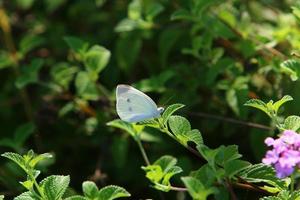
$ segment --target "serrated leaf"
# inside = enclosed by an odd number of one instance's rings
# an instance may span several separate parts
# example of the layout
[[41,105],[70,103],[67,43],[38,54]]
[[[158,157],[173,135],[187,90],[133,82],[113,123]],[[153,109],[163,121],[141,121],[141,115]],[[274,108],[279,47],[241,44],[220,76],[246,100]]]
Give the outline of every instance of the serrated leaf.
[[291,80],[294,81],[298,80],[298,79],[300,75],[300,62],[294,59],[290,59],[285,61],[280,64],[281,70],[284,73],[290,76]]
[[278,196],[271,196],[260,198],[260,200],[299,200],[300,198],[300,192],[298,191],[290,192],[286,190],[282,190],[284,191],[280,191],[277,195]]
[[215,193],[216,192],[215,188],[211,187],[209,188],[205,188],[203,184],[197,179],[193,177],[183,177],[181,178],[184,184],[188,190],[188,192],[194,200],[206,200],[210,195]]
[[19,166],[26,172],[27,172],[26,163],[23,157],[20,155],[16,153],[8,152],[4,152],[6,153],[1,154],[1,156],[5,157],[13,161],[14,162]]
[[239,172],[243,170],[249,166],[250,165],[252,165],[249,162],[241,160],[229,160],[231,161],[227,161],[224,166],[225,171],[226,175],[230,178],[237,174]]
[[137,133],[138,134],[131,123],[129,123],[118,119],[107,123],[108,126],[110,126],[122,129],[123,130],[130,134],[131,136],[136,137]]
[[44,192],[45,196],[48,200],[60,200],[64,194],[69,184],[70,180],[69,176],[65,176],[53,175],[42,180],[40,184]]
[[98,75],[107,65],[109,61],[111,54],[109,50],[103,47],[98,45],[93,45],[84,55],[84,62],[86,70],[90,73],[93,78],[91,79],[93,80],[97,80],[98,76]]
[[298,131],[300,128],[300,118],[299,116],[291,115],[292,116],[288,116],[285,120],[282,127],[285,130],[291,130]]
[[43,63],[44,63],[42,59],[34,59],[29,66],[23,66],[23,68],[21,76],[18,77],[15,83],[16,87],[19,89],[20,89],[28,85],[29,84],[36,83],[38,80],[38,75],[39,71],[43,65]]
[[162,115],[163,123],[163,124],[167,124],[168,120],[169,120],[170,116],[178,110],[184,107],[186,105],[180,104],[173,104],[169,106],[165,109],[165,110]]
[[85,196],[91,199],[96,199],[98,195],[98,188],[94,182],[90,181],[85,181],[84,183],[83,181],[82,188],[83,192]]
[[251,99],[249,100],[243,105],[253,107],[258,109],[264,112],[270,117],[272,117],[270,111],[267,106],[267,104],[266,104],[262,101],[258,99]]
[[291,96],[287,95],[286,95],[279,100],[274,103],[273,104],[273,109],[275,112],[276,113],[277,113],[280,107],[284,104],[289,101],[292,101],[293,99]]
[[34,168],[36,165],[38,163],[43,160],[49,159],[53,157],[52,156],[50,153],[43,153],[45,154],[40,154],[36,155],[31,159],[29,163],[28,163],[30,167]]
[[85,42],[82,40],[76,37],[68,36],[66,37],[64,37],[65,42],[66,42],[71,49],[75,52],[80,54],[84,54],[86,52],[89,45],[87,42]]
[[33,197],[35,196],[30,192],[25,192],[23,193],[18,196],[13,199],[15,200],[35,200],[37,199]]
[[278,191],[285,189],[287,187],[285,181],[282,179],[277,178],[276,175],[274,168],[271,166],[263,164],[254,164],[256,165],[252,165],[247,168],[239,173],[238,176],[249,182],[256,183],[262,182],[274,187]]
[[131,196],[130,193],[123,188],[118,186],[112,185],[110,185],[100,189],[98,196],[98,200],[111,200],[116,199],[122,197],[129,197]]
[[218,154],[216,156],[216,161],[219,165],[224,166],[226,162],[237,159],[242,157],[242,156],[238,151],[238,146],[236,145],[230,145],[228,146],[220,146],[218,149]]
[[66,200],[91,200],[83,196],[77,195],[73,196],[63,199]]
[[189,122],[186,118],[176,115],[174,115],[169,118],[168,122],[171,130],[175,136],[179,136],[186,133],[191,130],[191,126]]

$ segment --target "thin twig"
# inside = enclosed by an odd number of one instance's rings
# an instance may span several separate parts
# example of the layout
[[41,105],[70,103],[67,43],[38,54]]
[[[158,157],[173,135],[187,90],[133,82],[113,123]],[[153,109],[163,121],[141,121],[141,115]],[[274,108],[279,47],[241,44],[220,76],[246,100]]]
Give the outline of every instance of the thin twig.
[[235,194],[233,189],[228,179],[226,179],[225,184],[231,196],[231,200],[237,200],[237,198],[236,194]]
[[231,123],[237,124],[250,127],[261,129],[270,131],[274,129],[271,127],[256,123],[243,121],[232,118],[219,116],[202,112],[189,112],[187,113],[193,116],[196,116],[206,118],[213,119],[226,122]]

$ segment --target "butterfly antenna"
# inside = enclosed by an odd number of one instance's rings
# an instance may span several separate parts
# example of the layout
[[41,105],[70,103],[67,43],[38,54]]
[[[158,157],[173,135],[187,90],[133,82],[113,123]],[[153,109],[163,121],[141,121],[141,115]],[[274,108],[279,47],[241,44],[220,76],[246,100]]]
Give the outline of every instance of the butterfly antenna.
[[174,98],[175,94],[173,94],[173,95],[163,102],[162,105],[166,105]]

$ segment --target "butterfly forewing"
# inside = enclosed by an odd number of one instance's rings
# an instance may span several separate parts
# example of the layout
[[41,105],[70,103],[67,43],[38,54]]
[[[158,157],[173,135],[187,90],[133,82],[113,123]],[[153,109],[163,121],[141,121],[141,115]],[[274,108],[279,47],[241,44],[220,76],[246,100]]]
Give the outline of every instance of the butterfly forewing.
[[132,122],[136,122],[151,118],[157,117],[159,114],[158,110],[156,105],[151,98],[146,95],[138,90],[130,86],[124,85],[118,85],[116,93],[117,97],[117,112],[121,119],[125,121]]

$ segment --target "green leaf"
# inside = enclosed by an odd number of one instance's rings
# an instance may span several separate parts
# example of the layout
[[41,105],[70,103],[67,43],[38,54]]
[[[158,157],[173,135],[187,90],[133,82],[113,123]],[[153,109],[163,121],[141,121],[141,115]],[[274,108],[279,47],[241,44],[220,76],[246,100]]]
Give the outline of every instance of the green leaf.
[[21,76],[18,77],[15,83],[17,88],[20,89],[28,85],[28,84],[35,83],[38,81],[38,75],[39,71],[43,65],[43,63],[44,63],[42,59],[34,59],[29,66],[23,66],[23,68]]
[[36,128],[35,124],[31,122],[28,122],[18,127],[14,134],[14,141],[17,146],[21,147],[30,135],[33,134]]
[[110,51],[103,47],[98,45],[94,45],[85,53],[84,58],[84,63],[87,71],[91,74],[92,78],[92,80],[97,80],[98,76],[98,75],[107,65],[109,61],[111,55]]
[[264,112],[270,117],[272,117],[270,111],[267,106],[267,104],[266,104],[262,101],[258,99],[251,99],[249,100],[243,105],[253,107],[258,109]]
[[141,18],[142,16],[142,1],[140,0],[132,0],[128,7],[128,17],[133,20],[137,20]]
[[75,80],[75,85],[77,90],[77,94],[81,97],[86,100],[98,100],[99,96],[98,90],[96,87],[95,83],[91,80],[89,75],[87,72],[83,71],[82,71],[78,73]]
[[60,200],[64,194],[69,184],[70,180],[69,176],[64,176],[52,175],[42,180],[40,184],[43,190],[45,195],[48,200]]
[[4,195],[0,195],[0,200],[4,200]]
[[182,9],[175,11],[171,16],[171,20],[193,20],[194,18],[189,11],[188,11],[184,9]]
[[125,131],[135,138],[138,134],[132,124],[118,119],[107,123],[108,127],[109,126],[115,127],[121,129]]
[[288,116],[285,120],[282,127],[285,130],[291,130],[298,131],[300,128],[300,118],[299,116],[291,115],[292,116]]
[[94,182],[90,181],[85,181],[84,183],[83,181],[82,187],[84,195],[90,199],[96,199],[98,195],[98,188]]
[[26,10],[30,8],[33,4],[35,0],[16,0],[18,6],[22,9]]
[[21,41],[20,42],[20,52],[24,55],[25,55],[32,50],[37,47],[41,45],[45,42],[45,39],[40,36],[36,35],[28,35],[24,37],[23,37]]
[[33,168],[41,161],[52,158],[53,156],[49,153],[44,153],[42,154],[34,155],[31,159],[28,164],[29,164],[29,166]]
[[152,2],[150,1],[147,5],[145,11],[145,17],[147,21],[151,21],[164,10],[164,8],[160,3],[156,2]]
[[289,75],[291,80],[294,81],[298,80],[298,79],[300,75],[300,63],[299,61],[294,59],[290,59],[285,61],[280,64],[281,70],[284,73],[288,75]]
[[23,182],[20,182],[26,189],[30,191],[31,190],[32,190],[34,183],[35,182],[31,180],[27,180]]
[[289,101],[292,101],[293,99],[291,96],[287,95],[285,95],[285,96],[280,99],[281,100],[276,101],[273,105],[273,109],[275,112],[276,113],[277,113],[280,107],[284,104]]
[[199,145],[203,144],[203,141],[202,136],[199,130],[195,129],[191,130],[191,126],[189,122],[186,118],[180,116],[174,115],[175,116],[170,116],[168,121],[169,125],[170,128],[172,132],[176,137],[180,143],[186,146],[187,146],[189,141],[193,142],[197,145]]
[[0,54],[0,69],[2,69],[10,67],[14,65],[14,63],[11,57],[7,52],[1,51]]
[[227,162],[234,160],[235,160],[242,157],[242,156],[238,151],[238,147],[239,146],[235,145],[223,146],[223,145],[218,148],[218,154],[216,156],[216,161],[219,165],[224,166],[226,163]]
[[139,26],[137,22],[137,21],[130,19],[124,19],[120,21],[115,28],[115,32],[126,32],[134,30],[138,28]]
[[20,155],[16,153],[8,152],[4,152],[6,153],[1,154],[1,156],[5,157],[11,160],[17,164],[19,166],[26,172],[27,172],[26,162],[25,162],[24,158]]
[[190,175],[191,176],[197,179],[202,182],[205,187],[208,187],[213,186],[217,178],[214,171],[213,170],[209,165],[210,164],[203,164],[198,170],[194,171],[191,172]]
[[73,196],[63,199],[66,200],[91,200],[83,196],[77,195]]
[[110,185],[100,189],[98,196],[98,200],[111,200],[116,199],[122,197],[129,197],[131,196],[130,193],[123,188],[118,186],[112,185]]
[[290,192],[286,190],[282,190],[284,191],[280,191],[277,195],[278,196],[271,196],[260,198],[260,200],[299,200],[300,198],[300,192],[298,191]]
[[168,122],[171,130],[174,134],[175,136],[179,136],[184,134],[191,130],[191,126],[189,122],[186,118],[176,115],[170,117],[169,118]]
[[231,178],[237,174],[239,172],[243,170],[249,166],[250,165],[252,165],[249,162],[241,160],[229,160],[231,161],[227,161],[224,166],[225,172],[228,177]]
[[31,192],[27,191],[29,192],[25,192],[14,198],[14,200],[36,200],[36,198],[34,198],[34,196]]
[[205,200],[212,194],[216,193],[216,189],[212,187],[208,188],[205,188],[203,184],[197,179],[193,177],[183,177],[181,178],[184,183],[184,184],[188,190],[188,192],[194,200]]
[[84,54],[87,50],[89,45],[87,42],[85,42],[82,40],[76,37],[68,36],[69,37],[64,37],[64,40],[73,51],[80,54]]
[[272,192],[280,191],[286,188],[287,188],[287,186],[284,180],[282,179],[277,178],[276,175],[274,168],[269,165],[261,164],[256,164],[248,167],[244,170],[239,173],[238,176],[239,176],[245,180],[252,183],[264,183],[269,185],[273,187]]
[[75,75],[79,70],[78,67],[74,66],[71,66],[67,63],[58,63],[52,67],[50,72],[51,76],[55,83],[56,83],[61,86],[65,89],[69,89],[68,88]]
[[202,156],[205,160],[207,160],[208,163],[211,168],[215,170],[216,166],[216,156],[217,156],[219,152],[222,147],[222,146],[218,148],[214,149],[211,149],[203,144],[203,145],[196,146],[198,151]]
[[159,159],[152,164],[154,165],[149,165],[141,168],[146,172],[146,176],[153,184],[154,182],[154,187],[159,190],[166,192],[170,190],[171,183],[170,185],[170,179],[175,175],[182,172],[181,168],[177,166],[175,166],[177,162],[177,159],[171,156],[165,155],[167,156],[163,156]]
[[166,125],[171,115],[177,111],[178,110],[184,107],[186,105],[180,104],[173,104],[169,106],[165,109],[165,110],[162,115],[163,123],[164,124]]

